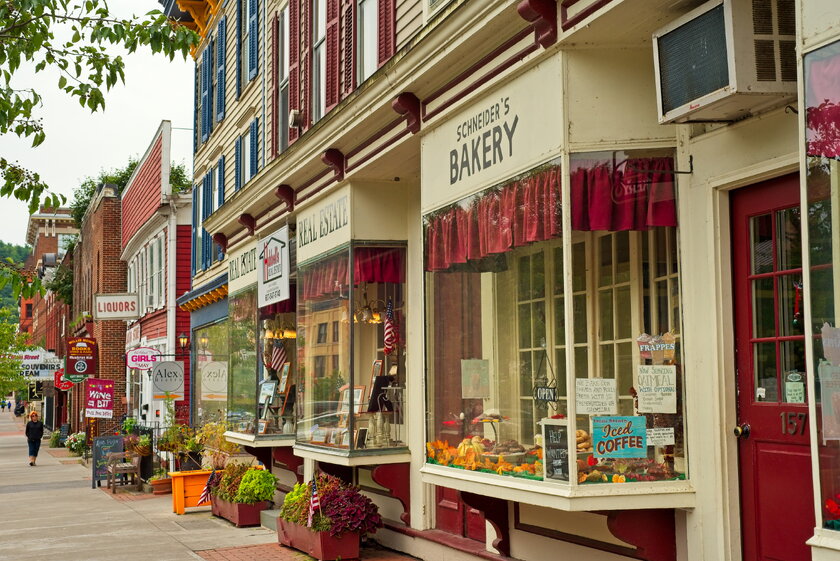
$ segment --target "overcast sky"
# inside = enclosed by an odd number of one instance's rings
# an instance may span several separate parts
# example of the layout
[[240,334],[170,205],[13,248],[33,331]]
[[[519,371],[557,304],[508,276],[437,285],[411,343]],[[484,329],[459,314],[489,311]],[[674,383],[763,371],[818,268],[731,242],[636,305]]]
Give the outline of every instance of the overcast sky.
[[[153,55],[147,49],[137,51],[134,55],[125,55],[125,84],[120,83],[105,94],[106,110],[95,113],[81,107],[76,99],[57,89],[58,75],[47,70],[36,75],[28,70],[18,72],[15,87],[33,87],[43,96],[43,105],[35,116],[43,118],[47,141],[33,149],[30,141],[19,139],[12,134],[0,135],[0,156],[19,163],[41,174],[52,190],[70,198],[74,189],[86,176],[95,176],[101,170],[124,166],[129,157],[143,155],[161,121],[169,119],[172,123],[172,159],[187,166],[188,174],[192,175],[192,132],[183,128],[192,129],[194,64],[190,56],[185,60],[179,55],[172,61],[162,55]],[[28,213],[26,204],[4,198],[0,203],[0,240],[17,244],[24,244]],[[112,0],[109,5],[114,13],[125,16],[161,8],[156,0]]]

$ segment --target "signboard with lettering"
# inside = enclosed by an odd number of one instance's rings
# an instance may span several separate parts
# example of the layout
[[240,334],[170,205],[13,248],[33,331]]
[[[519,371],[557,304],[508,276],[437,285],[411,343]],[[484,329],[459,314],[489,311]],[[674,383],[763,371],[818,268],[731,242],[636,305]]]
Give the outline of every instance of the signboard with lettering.
[[345,186],[318,200],[310,206],[298,212],[296,236],[297,242],[297,260],[299,264],[339,246],[351,240],[351,197],[349,186]]
[[602,415],[612,415],[617,413],[617,388],[615,379],[603,378],[580,378],[575,380],[576,394],[576,409],[579,414]]
[[290,299],[290,286],[289,282],[290,270],[288,226],[284,226],[272,234],[260,240],[258,246],[258,306],[263,307],[271,304]]
[[54,373],[62,367],[61,361],[56,355],[41,348],[24,351],[3,356],[10,359],[20,361],[20,374],[29,381],[36,380],[47,380],[52,381],[54,378]]
[[66,360],[65,379],[75,383],[80,382],[86,378],[95,376],[97,372],[97,343],[95,339],[84,337],[67,339],[67,353]]
[[89,418],[113,418],[114,382],[111,380],[90,378],[86,380],[86,395],[85,416]]
[[642,416],[609,416],[609,417],[592,417],[593,456],[600,458],[647,458],[647,439],[646,418]]
[[75,383],[64,378],[64,369],[60,369],[54,373],[54,387],[58,390],[65,391],[71,389]]
[[675,445],[675,432],[674,427],[656,427],[654,428],[650,428],[646,430],[647,440],[647,446],[660,446]]
[[225,402],[227,399],[227,382],[228,378],[227,363],[218,361],[212,361],[205,363],[199,363],[200,378],[201,382],[200,396],[202,401],[220,401]]
[[677,413],[676,387],[677,377],[675,365],[639,365],[637,389],[639,413]]
[[154,364],[160,361],[160,351],[149,347],[139,347],[126,353],[126,363],[127,367],[142,370],[148,370],[152,368]]
[[257,282],[257,242],[254,241],[231,253],[228,260],[228,283],[229,293],[233,294]]
[[140,310],[138,293],[122,293],[120,294],[95,294],[93,316],[95,320],[128,320],[140,318]]
[[570,475],[569,454],[568,445],[569,441],[567,419],[544,419],[540,421],[542,427],[544,478],[568,482]]
[[184,400],[184,366],[183,362],[175,361],[163,361],[155,364],[152,370],[153,399],[164,399],[171,398],[175,400]]
[[127,351],[139,345],[141,340],[141,324],[138,322],[126,330],[126,334],[125,347]]
[[116,453],[123,452],[123,437],[116,435],[114,436],[102,436],[93,438],[92,453],[92,488],[96,488],[98,482],[107,478],[107,457],[108,453]]
[[421,141],[421,207],[424,213],[457,200],[477,190],[502,181],[557,155],[561,149],[562,136],[555,133],[562,127],[562,104],[533,103],[535,99],[550,99],[562,90],[562,74],[559,60],[555,57],[545,61],[518,77],[504,82],[498,87],[447,119],[438,127],[425,133]]

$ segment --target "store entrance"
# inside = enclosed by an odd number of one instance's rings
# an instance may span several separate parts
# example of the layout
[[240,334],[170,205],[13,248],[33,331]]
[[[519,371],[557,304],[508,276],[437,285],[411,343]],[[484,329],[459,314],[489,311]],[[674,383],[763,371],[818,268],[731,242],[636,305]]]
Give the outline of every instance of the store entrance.
[[737,386],[737,426],[733,429],[738,438],[743,559],[747,561],[769,560],[794,561],[810,558],[810,548],[804,543],[812,535],[815,522],[811,470],[805,362],[802,254],[798,174],[792,174],[735,191],[731,197],[733,292]]

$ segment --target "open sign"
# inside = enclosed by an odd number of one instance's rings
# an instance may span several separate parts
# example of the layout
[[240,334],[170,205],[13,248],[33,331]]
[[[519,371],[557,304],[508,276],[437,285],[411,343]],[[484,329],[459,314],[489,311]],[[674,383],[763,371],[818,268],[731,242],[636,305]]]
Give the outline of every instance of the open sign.
[[155,349],[147,347],[139,347],[126,353],[126,364],[129,368],[133,368],[141,370],[147,370],[152,368],[160,360],[161,352]]

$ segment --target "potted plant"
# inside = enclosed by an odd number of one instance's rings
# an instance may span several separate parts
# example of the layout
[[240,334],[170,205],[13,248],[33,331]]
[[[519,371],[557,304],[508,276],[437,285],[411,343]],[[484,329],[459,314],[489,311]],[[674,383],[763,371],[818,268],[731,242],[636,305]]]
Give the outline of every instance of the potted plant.
[[[300,550],[322,561],[359,558],[360,537],[375,532],[383,523],[377,506],[355,486],[346,483],[335,477],[320,473],[312,484],[296,484],[293,490],[285,496],[278,521],[278,537],[281,544]],[[320,507],[310,514],[313,485],[317,485]]]
[[242,451],[240,446],[227,440],[224,435],[228,428],[227,423],[223,422],[210,422],[206,423],[195,432],[195,440],[204,447],[204,456],[209,462],[211,468],[220,471],[225,468],[228,458]]
[[66,448],[74,455],[81,456],[88,450],[86,435],[84,432],[77,432],[68,436],[65,443]]
[[260,512],[270,506],[276,487],[277,478],[270,471],[249,466],[244,464],[230,463],[217,476],[211,483],[211,506],[213,514],[226,519],[238,527],[261,525]]
[[167,471],[164,467],[160,467],[155,470],[153,475],[148,481],[152,487],[152,491],[154,495],[170,494],[172,491],[172,479],[168,476]]
[[202,465],[201,455],[204,447],[195,437],[195,432],[191,429],[187,428],[184,432],[186,437],[183,441],[182,447],[178,452],[180,464],[181,471],[201,469]]

